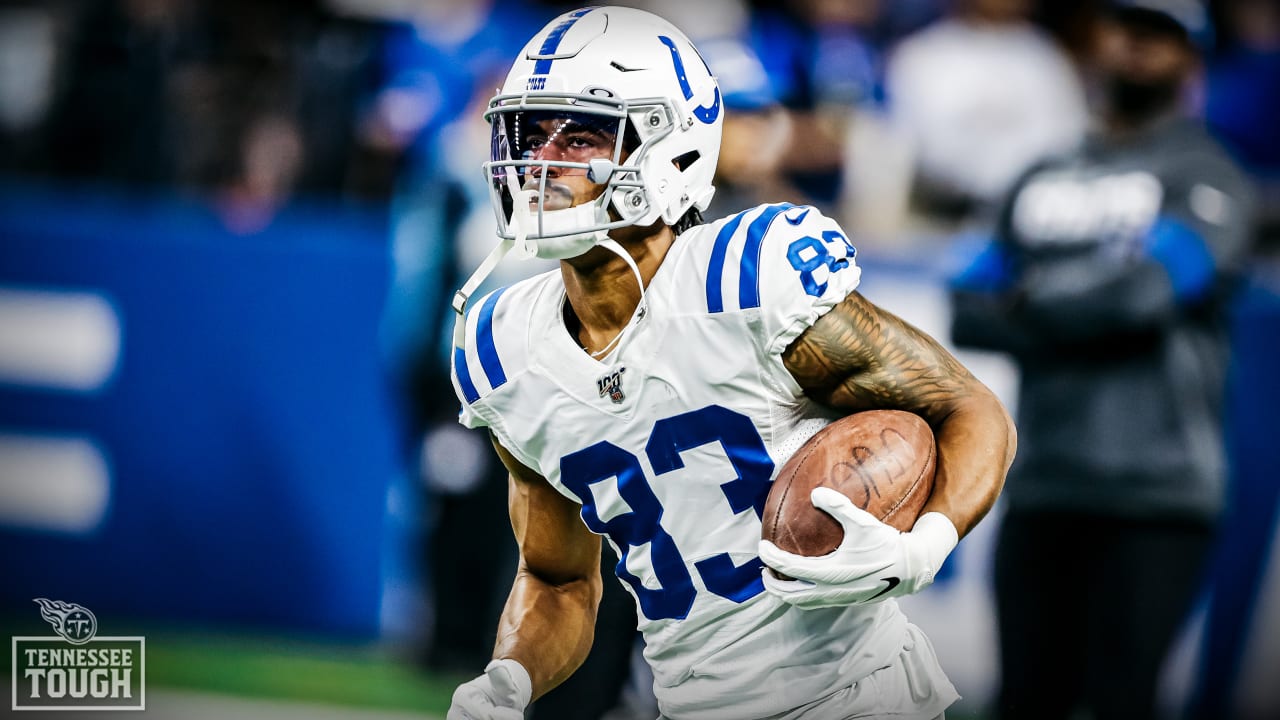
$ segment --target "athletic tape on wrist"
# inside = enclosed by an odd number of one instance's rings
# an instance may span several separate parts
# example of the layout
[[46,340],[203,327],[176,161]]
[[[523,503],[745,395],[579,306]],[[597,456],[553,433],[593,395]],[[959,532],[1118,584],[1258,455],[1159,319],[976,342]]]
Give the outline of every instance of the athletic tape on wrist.
[[936,573],[945,560],[958,544],[959,537],[957,529],[950,519],[944,514],[939,512],[929,512],[919,517],[911,530],[911,535],[919,540],[926,551],[932,566],[931,570]]
[[493,681],[495,673],[502,672],[508,677],[516,695],[515,699],[518,704],[514,709],[523,710],[529,705],[532,698],[532,686],[530,674],[518,661],[509,658],[493,659],[485,668],[485,674]]

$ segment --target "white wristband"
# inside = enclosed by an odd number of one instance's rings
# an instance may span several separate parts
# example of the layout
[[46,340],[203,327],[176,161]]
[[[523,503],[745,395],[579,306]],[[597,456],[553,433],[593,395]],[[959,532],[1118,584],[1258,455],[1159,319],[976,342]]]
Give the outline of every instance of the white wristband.
[[518,661],[508,658],[492,660],[485,668],[485,674],[490,678],[491,686],[498,695],[501,704],[522,711],[528,706],[532,698],[532,686],[530,674]]
[[913,526],[910,534],[924,552],[931,574],[936,574],[945,560],[958,544],[958,532],[951,520],[941,512],[929,512],[919,517]]

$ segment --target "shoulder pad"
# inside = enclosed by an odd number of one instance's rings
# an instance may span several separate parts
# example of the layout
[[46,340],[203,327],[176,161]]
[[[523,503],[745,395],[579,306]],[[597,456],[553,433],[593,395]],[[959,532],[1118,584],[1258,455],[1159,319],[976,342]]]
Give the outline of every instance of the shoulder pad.
[[[836,222],[812,207],[781,203],[756,207],[725,219],[717,228],[706,271],[706,299],[708,312],[713,313],[760,308],[772,293],[794,291],[816,297],[827,293],[827,282],[835,272],[853,265],[856,252]],[[780,273],[784,274],[773,281],[779,288],[771,288],[766,276]]]
[[509,288],[500,288],[483,297],[467,311],[464,323],[464,347],[452,349],[452,375],[456,393],[465,404],[470,405],[503,386],[526,365],[525,334],[522,329],[528,326],[516,316],[529,305],[520,301],[527,291],[527,286],[521,283]]

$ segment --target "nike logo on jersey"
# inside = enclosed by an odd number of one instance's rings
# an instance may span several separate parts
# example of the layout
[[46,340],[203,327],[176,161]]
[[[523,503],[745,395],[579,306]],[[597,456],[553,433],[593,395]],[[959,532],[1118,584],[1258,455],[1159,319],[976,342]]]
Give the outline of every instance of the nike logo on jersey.
[[784,214],[784,218],[792,225],[798,225],[802,223],[809,212],[811,208],[805,206],[799,214],[794,217]]
[[880,578],[880,579],[888,585],[875,595],[868,598],[866,602],[870,602],[886,594],[891,591],[900,584],[901,580],[897,577]]

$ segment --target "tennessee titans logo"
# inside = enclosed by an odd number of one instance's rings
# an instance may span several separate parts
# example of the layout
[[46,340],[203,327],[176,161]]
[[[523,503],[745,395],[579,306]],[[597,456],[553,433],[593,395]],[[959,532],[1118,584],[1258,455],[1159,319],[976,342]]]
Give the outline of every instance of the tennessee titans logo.
[[70,643],[78,645],[86,643],[93,638],[97,631],[96,617],[86,608],[78,604],[35,597],[34,601],[40,606],[42,619],[50,623],[56,633]]
[[625,371],[625,367],[619,369],[598,379],[597,384],[599,396],[604,397],[607,395],[614,404],[621,404],[626,399],[622,389],[622,375]]

